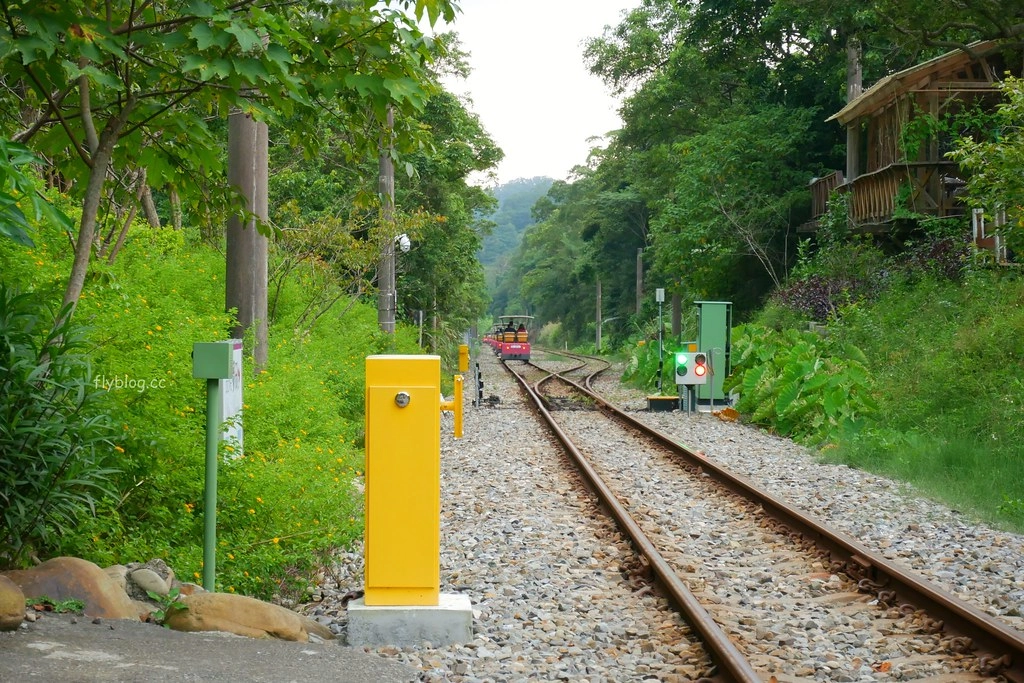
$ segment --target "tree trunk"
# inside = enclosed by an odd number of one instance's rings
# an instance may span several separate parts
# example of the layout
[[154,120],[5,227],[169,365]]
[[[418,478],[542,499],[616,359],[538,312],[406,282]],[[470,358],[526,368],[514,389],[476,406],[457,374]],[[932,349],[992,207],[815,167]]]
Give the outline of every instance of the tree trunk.
[[226,237],[226,276],[225,301],[227,310],[236,309],[238,324],[231,331],[233,337],[242,339],[251,327],[254,333],[254,371],[258,372],[265,367],[267,360],[267,297],[268,239],[257,230],[257,220],[266,221],[268,214],[267,188],[268,138],[267,125],[239,112],[229,115],[228,150],[228,184],[239,191],[244,198],[246,215],[235,215],[228,218]]
[[171,209],[172,225],[175,230],[182,230],[182,216],[181,201],[177,189],[173,186],[171,186],[169,192],[169,198]]
[[155,229],[159,229],[161,225],[160,219],[153,199],[151,189],[143,174],[141,192],[141,201],[145,215],[150,226]]
[[[860,41],[855,37],[849,39],[847,45],[847,103],[851,102],[862,94],[862,47]],[[858,177],[860,169],[860,148],[861,136],[860,121],[855,119],[847,127],[847,155],[846,182],[850,182]]]
[[109,120],[103,131],[91,160],[92,165],[86,188],[79,231],[75,247],[75,254],[71,273],[63,296],[62,305],[71,307],[67,310],[65,318],[71,316],[83,290],[96,231],[98,212],[103,188],[114,149],[123,128],[134,108],[136,100],[130,96],[116,117]]
[[677,293],[673,293],[671,301],[671,333],[675,340],[680,342],[681,332],[681,295]]
[[644,275],[643,270],[643,248],[637,248],[636,261],[636,315],[639,316],[641,312],[643,299],[643,279]]

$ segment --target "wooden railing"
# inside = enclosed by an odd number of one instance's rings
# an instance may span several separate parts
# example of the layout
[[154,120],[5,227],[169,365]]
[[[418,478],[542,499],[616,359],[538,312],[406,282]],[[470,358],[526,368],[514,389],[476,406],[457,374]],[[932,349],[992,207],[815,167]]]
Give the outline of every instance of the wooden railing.
[[963,183],[958,176],[959,166],[953,162],[907,162],[892,164],[877,171],[860,176],[847,183],[841,188],[851,193],[850,206],[850,217],[854,224],[881,224],[892,220],[896,208],[896,199],[902,187],[907,187],[903,208],[914,213],[943,217],[961,214],[963,210],[954,193]]
[[851,181],[843,182],[842,173],[838,171],[812,182],[812,216],[817,220],[827,209],[827,199],[833,189],[850,193],[850,219],[856,225],[882,225],[892,220],[896,209],[896,199],[902,186],[907,186],[904,208],[914,213],[943,217],[963,214],[963,207],[957,199],[957,190],[963,186],[959,166],[952,161],[936,162],[906,162],[892,164],[876,171],[859,176]]
[[827,205],[830,194],[837,187],[843,184],[844,180],[842,171],[833,171],[832,173],[820,178],[816,178],[810,183],[812,202],[812,214],[811,218],[815,220],[821,217],[827,210]]

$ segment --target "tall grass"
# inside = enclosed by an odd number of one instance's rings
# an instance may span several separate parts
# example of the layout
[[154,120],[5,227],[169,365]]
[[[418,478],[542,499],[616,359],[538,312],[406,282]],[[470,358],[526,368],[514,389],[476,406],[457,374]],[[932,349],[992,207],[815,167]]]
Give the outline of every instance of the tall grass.
[[[104,406],[115,433],[97,447],[97,458],[118,472],[106,474],[109,494],[96,496],[76,512],[78,523],[61,535],[40,533],[34,549],[42,558],[66,553],[104,564],[164,558],[184,580],[202,576],[205,384],[192,378],[190,353],[194,342],[224,340],[231,319],[224,311],[224,253],[181,232],[137,226],[115,264],[94,263],[74,320],[89,327],[84,343],[98,386],[107,388]],[[319,563],[363,534],[362,496],[353,482],[364,472],[362,448],[364,357],[376,353],[416,353],[415,337],[407,329],[390,336],[379,332],[373,303],[338,304],[311,330],[298,335],[292,323],[307,301],[299,276],[284,283],[276,322],[271,326],[269,364],[257,375],[247,357],[243,393],[244,458],[226,451],[219,464],[217,590],[267,597],[277,594],[298,597]],[[0,241],[0,281],[35,293],[44,304],[60,303],[61,284],[70,268],[70,252],[65,235],[42,227],[31,250]]]
[[830,331],[862,348],[878,387],[878,415],[860,433],[838,440],[838,448],[829,451],[829,458],[907,481],[926,493],[992,523],[1024,532],[1024,292],[1024,283],[1013,272],[980,270],[957,282],[933,277],[908,279],[893,285],[871,303],[862,303],[844,310],[841,318],[830,325]]

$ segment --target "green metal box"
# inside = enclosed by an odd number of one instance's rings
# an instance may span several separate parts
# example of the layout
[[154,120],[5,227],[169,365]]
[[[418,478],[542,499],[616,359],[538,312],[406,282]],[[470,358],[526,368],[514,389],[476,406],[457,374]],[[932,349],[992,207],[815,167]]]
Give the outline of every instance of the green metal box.
[[221,342],[194,342],[192,355],[193,361],[193,377],[208,379],[228,379],[232,377],[231,361],[232,357],[232,344],[229,340]]
[[711,361],[712,372],[709,383],[697,386],[697,400],[703,402],[718,402],[726,399],[723,389],[723,382],[731,371],[731,341],[732,303],[724,301],[695,301],[698,311],[698,349],[707,354]]

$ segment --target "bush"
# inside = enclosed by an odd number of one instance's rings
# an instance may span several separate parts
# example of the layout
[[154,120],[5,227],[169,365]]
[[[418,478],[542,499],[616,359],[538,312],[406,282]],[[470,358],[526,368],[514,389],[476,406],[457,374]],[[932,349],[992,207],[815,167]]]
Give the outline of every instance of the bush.
[[778,331],[752,325],[736,327],[733,336],[733,370],[723,387],[726,392],[736,389],[741,393],[735,409],[750,415],[750,421],[807,444],[817,444],[836,440],[842,435],[862,425],[864,420],[876,412],[872,378],[867,369],[865,355],[852,344],[838,344],[815,333],[792,330]]
[[114,445],[115,431],[105,413],[101,393],[93,385],[83,347],[82,330],[68,321],[65,310],[55,316],[36,295],[20,294],[0,282],[0,472],[0,564],[15,566],[23,565],[32,553],[44,553],[59,545],[59,536],[69,533],[86,516],[95,510],[97,500],[109,494],[115,470],[110,466],[111,456],[122,447]]
[[[224,254],[199,244],[195,235],[140,225],[135,227],[115,264],[94,263],[74,319],[89,326],[87,341],[104,408],[114,426],[118,472],[110,474],[108,496],[95,495],[90,509],[62,539],[51,533],[49,552],[79,556],[102,565],[162,557],[185,579],[202,577],[205,404],[205,383],[192,378],[190,354],[193,342],[224,340],[231,319],[224,311]],[[217,589],[263,597],[301,597],[310,576],[327,557],[363,534],[362,498],[353,483],[364,471],[362,446],[364,357],[374,353],[417,353],[414,334],[404,328],[392,336],[379,332],[372,303],[338,304],[309,333],[295,334],[292,323],[306,304],[301,283],[291,278],[283,284],[276,325],[271,328],[269,362],[263,373],[253,374],[250,356],[245,359],[244,458],[225,450],[219,463],[218,492]],[[15,248],[0,241],[1,278],[35,289],[43,300],[57,300],[71,261],[66,238],[57,230],[40,229],[34,249]]]
[[657,341],[640,340],[627,350],[626,366],[622,377],[623,381],[642,389],[649,390],[655,390],[658,386],[659,368],[661,372],[661,392],[669,394],[674,394],[676,390],[674,382],[674,351],[677,344],[673,342],[668,343],[663,340],[664,348],[660,353]]

